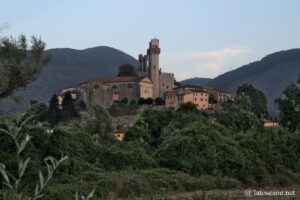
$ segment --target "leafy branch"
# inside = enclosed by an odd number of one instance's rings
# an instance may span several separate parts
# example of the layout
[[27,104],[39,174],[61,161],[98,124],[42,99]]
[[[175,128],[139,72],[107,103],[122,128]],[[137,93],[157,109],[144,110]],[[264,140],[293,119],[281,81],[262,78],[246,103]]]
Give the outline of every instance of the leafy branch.
[[28,134],[24,135],[22,131],[27,122],[31,120],[35,116],[26,117],[26,112],[25,114],[18,116],[15,120],[11,121],[7,121],[6,125],[6,129],[2,128],[1,127],[0,131],[8,135],[12,140],[15,146],[16,152],[15,150],[17,169],[17,175],[15,176],[11,173],[6,170],[6,166],[2,163],[0,163],[0,172],[4,180],[4,184],[9,188],[14,195],[15,199],[20,200],[33,200],[40,199],[43,195],[43,191],[46,186],[53,176],[54,172],[60,164],[68,158],[67,156],[63,156],[59,161],[52,157],[45,157],[44,161],[47,167],[47,174],[45,177],[41,171],[39,171],[39,181],[36,185],[34,194],[30,198],[30,195],[26,195],[24,191],[23,178],[31,158],[23,158],[23,154],[22,154],[31,138]]

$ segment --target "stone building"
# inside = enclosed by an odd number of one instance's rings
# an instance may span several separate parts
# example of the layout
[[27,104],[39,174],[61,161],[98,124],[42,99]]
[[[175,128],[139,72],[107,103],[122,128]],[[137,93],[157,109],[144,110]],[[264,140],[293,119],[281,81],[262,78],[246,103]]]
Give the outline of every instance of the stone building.
[[99,77],[88,80],[80,84],[81,97],[87,106],[89,106],[93,104],[100,105],[106,108],[110,107],[114,101],[120,101],[126,97],[129,101],[133,100],[137,102],[141,98],[145,98],[143,99],[160,97],[163,99],[165,96],[165,92],[173,89],[175,80],[174,75],[175,74],[162,72],[159,63],[159,55],[160,53],[159,40],[155,38],[149,42],[149,47],[147,51],[147,55],[139,54],[139,61],[140,65],[138,71],[138,76],[122,77]]
[[165,94],[165,106],[169,108],[177,108],[179,104],[178,101],[178,97],[175,91],[173,90],[169,91],[166,91]]
[[74,101],[78,99],[80,93],[78,89],[73,87],[69,88],[62,89],[61,91],[60,91],[58,96],[56,97],[58,97],[58,101],[59,105],[61,105],[64,98],[64,96],[66,93],[70,93],[72,98]]
[[110,107],[114,101],[120,101],[125,98],[126,98],[130,101],[134,100],[136,102],[141,98],[152,98],[153,93],[152,85],[152,81],[146,76],[131,76],[127,77],[100,77],[88,80],[80,84],[80,90],[82,99],[88,107],[91,105],[100,105],[106,108]]
[[147,55],[140,54],[139,57],[139,61],[140,65],[138,74],[148,76],[151,80],[153,84],[153,96],[152,98],[154,99],[158,97],[164,98],[165,96],[165,92],[174,88],[174,84],[175,80],[174,75],[173,73],[166,73],[161,70],[159,62],[159,55],[161,51],[160,47],[159,46],[159,40],[155,38],[149,42],[149,47],[147,51]]

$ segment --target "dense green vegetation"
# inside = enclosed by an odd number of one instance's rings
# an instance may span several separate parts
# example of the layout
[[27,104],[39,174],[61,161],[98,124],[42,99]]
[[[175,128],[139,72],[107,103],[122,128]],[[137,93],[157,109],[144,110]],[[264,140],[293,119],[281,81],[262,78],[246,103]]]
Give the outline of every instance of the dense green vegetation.
[[[66,93],[60,106],[57,97],[54,94],[48,106],[42,103],[34,102],[27,113],[16,118],[0,117],[0,183],[0,199],[13,199],[24,200],[28,197],[48,199],[69,200],[93,191],[95,199],[107,199],[124,198],[131,199],[135,197],[154,198],[158,195],[163,196],[171,192],[181,192],[201,190],[259,187],[282,187],[300,184],[300,171],[299,88],[295,83],[286,89],[277,101],[280,111],[280,117],[283,127],[266,130],[258,117],[266,115],[264,94],[247,85],[242,86],[238,92],[239,96],[238,100],[224,103],[223,109],[209,115],[199,112],[194,104],[189,103],[181,105],[177,110],[164,108],[162,99],[141,99],[137,102],[129,102],[125,99],[106,110],[98,106],[87,108],[81,103],[73,101],[70,93]],[[133,126],[129,128],[123,142],[116,141],[112,133],[112,116],[138,114],[140,105],[146,107]],[[0,98],[7,95],[17,88],[25,86],[32,80],[37,71],[33,70],[25,80],[0,92]],[[26,41],[22,38],[12,48],[25,49]],[[29,62],[23,52],[17,52],[13,58],[20,53],[21,66]],[[43,48],[42,41],[32,41],[38,44]],[[40,66],[42,61],[38,59],[35,66]],[[1,83],[4,87],[7,83]]]
[[[287,127],[292,131],[293,131],[300,128],[300,90],[296,83],[292,83],[294,84],[291,84],[285,89],[280,97],[281,98],[276,99],[276,102],[280,111],[280,120],[283,125]],[[298,83],[299,84],[300,83],[300,79],[299,78]]]
[[[38,180],[37,170],[44,171],[43,158],[49,156],[59,159],[63,155],[68,155],[69,159],[58,168],[45,191],[45,199],[69,199],[74,196],[76,191],[80,194],[88,194],[95,186],[95,197],[105,199],[111,197],[131,198],[136,197],[153,197],[159,194],[164,195],[171,191],[176,192],[215,189],[225,189],[245,187],[287,186],[300,184],[300,159],[300,130],[289,131],[284,128],[264,129],[260,121],[245,102],[241,101],[227,103],[222,111],[216,114],[216,118],[206,118],[189,104],[183,105],[177,110],[162,108],[150,107],[143,112],[137,122],[129,129],[124,142],[119,142],[112,138],[109,113],[99,107],[91,111],[86,111],[81,114],[82,118],[75,118],[67,124],[59,123],[55,126],[52,133],[46,133],[48,128],[39,127],[31,121],[22,131],[32,137],[30,144],[24,152],[24,156],[32,158],[23,181],[29,183],[26,192],[32,191],[34,186],[31,180]],[[16,174],[15,167],[14,146],[10,138],[0,132],[1,142],[0,146],[1,152],[0,163],[5,163],[8,170]],[[8,189],[2,185],[2,191],[5,195]],[[2,127],[7,128],[2,119]]]
[[251,111],[257,115],[259,117],[264,117],[268,116],[267,101],[267,100],[263,92],[259,90],[250,84],[246,84],[246,83],[238,87],[237,92],[237,97],[240,98],[249,98]]

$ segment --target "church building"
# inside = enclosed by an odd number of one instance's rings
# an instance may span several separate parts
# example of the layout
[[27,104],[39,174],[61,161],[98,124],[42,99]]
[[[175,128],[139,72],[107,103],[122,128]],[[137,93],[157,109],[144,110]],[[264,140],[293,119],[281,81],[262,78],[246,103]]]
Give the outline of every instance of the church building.
[[137,76],[119,77],[98,77],[91,79],[87,80],[80,84],[80,88],[81,98],[85,103],[88,107],[92,105],[99,105],[108,108],[112,105],[114,101],[120,101],[125,98],[132,102],[137,102],[141,98],[145,99],[150,98],[155,99],[159,97],[164,99],[166,91],[173,89],[175,80],[173,73],[168,73],[162,72],[159,63],[159,55],[160,53],[159,40],[155,38],[149,42],[149,48],[146,55],[139,54],[139,61],[140,65],[138,70],[137,68]]

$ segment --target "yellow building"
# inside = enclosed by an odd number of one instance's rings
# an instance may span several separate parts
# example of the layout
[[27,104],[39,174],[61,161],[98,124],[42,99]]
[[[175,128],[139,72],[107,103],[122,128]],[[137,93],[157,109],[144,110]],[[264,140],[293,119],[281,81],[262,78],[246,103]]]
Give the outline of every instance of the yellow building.
[[206,92],[202,90],[196,89],[191,90],[187,91],[187,93],[181,96],[181,98],[179,102],[179,104],[182,104],[190,102],[196,105],[199,111],[200,110],[207,110],[209,105],[209,101],[208,100],[209,94]]
[[200,110],[205,110],[209,109],[211,110],[215,110],[221,103],[230,99],[233,100],[233,96],[231,93],[206,86],[188,85],[177,87],[172,90],[173,91],[168,91],[165,93],[165,97],[166,107],[173,107],[177,109],[178,105],[190,102],[196,105],[199,111]]

